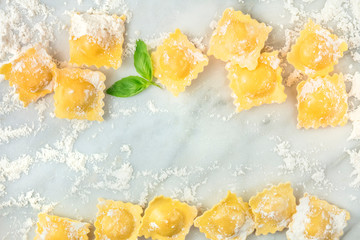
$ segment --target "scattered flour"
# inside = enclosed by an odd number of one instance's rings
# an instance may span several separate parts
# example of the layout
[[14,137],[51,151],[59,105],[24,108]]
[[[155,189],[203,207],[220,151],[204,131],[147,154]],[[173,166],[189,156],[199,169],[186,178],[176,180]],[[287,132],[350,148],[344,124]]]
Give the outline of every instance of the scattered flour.
[[45,204],[46,200],[43,196],[42,198],[41,195],[33,190],[32,190],[25,193],[20,194],[17,198],[10,198],[10,200],[0,202],[0,209],[18,207],[22,208],[25,207],[30,206],[35,210],[43,212],[49,212],[53,210],[53,208],[58,204],[56,203],[51,203]]
[[349,154],[350,158],[350,163],[353,167],[354,169],[352,173],[351,174],[352,177],[356,177],[355,178],[350,184],[351,187],[359,188],[360,186],[360,151],[350,150],[348,150],[347,153]]
[[38,118],[39,122],[43,122],[43,121],[45,117],[45,112],[47,108],[48,110],[49,105],[46,100],[46,99],[43,98],[43,99],[38,100],[34,105],[35,110],[38,112]]
[[305,80],[307,78],[305,74],[304,75],[301,71],[297,70],[294,70],[294,71],[290,73],[288,77],[286,79],[286,85],[290,87],[291,86],[297,84],[301,81]]
[[130,145],[126,144],[127,145],[122,145],[120,149],[120,151],[126,153],[126,158],[129,158],[130,157],[132,152],[131,149]]
[[23,103],[19,100],[18,95],[15,91],[16,91],[15,88],[11,87],[9,92],[5,93],[2,97],[1,101],[0,102],[0,116],[8,115],[9,114],[16,111],[20,110],[24,110]]
[[160,109],[155,106],[153,101],[151,100],[149,100],[146,104],[147,107],[149,111],[153,114],[161,112],[168,112],[168,110],[164,109]]
[[195,46],[195,47],[203,52],[205,52],[206,48],[205,44],[203,43],[204,39],[204,37],[190,37],[189,39]]
[[10,126],[8,126],[4,128],[0,128],[0,145],[5,143],[9,143],[10,141],[10,140],[22,137],[29,136],[33,131],[33,127],[31,127],[26,124],[17,128],[14,128]]
[[[349,118],[352,122],[352,131],[348,139],[349,140],[359,140],[360,138],[360,109],[359,104],[355,103],[353,109],[351,109],[348,113]],[[353,74],[345,74],[344,76],[345,80],[351,83],[351,88],[349,93],[349,97],[351,97],[350,101],[355,99],[356,101],[360,101],[360,72],[356,72]]]
[[62,25],[52,13],[54,10],[37,0],[26,1],[20,0],[5,1],[7,2],[4,8],[0,10],[0,25],[2,26],[0,30],[0,62],[5,61],[11,57],[20,53],[23,47],[40,42],[46,47],[51,41],[54,41],[54,37],[53,33],[56,28]]
[[116,169],[109,169],[104,171],[104,180],[97,183],[96,183],[94,187],[100,189],[106,189],[115,190],[119,191],[129,189],[130,187],[130,182],[133,178],[133,171],[134,171],[130,163],[124,163],[120,168]]
[[360,100],[360,72],[356,72],[353,74],[346,74],[345,77],[346,80],[351,82],[351,88],[349,94],[350,97],[354,97],[359,100]]
[[71,38],[76,39],[86,35],[93,37],[97,43],[107,49],[112,42],[108,39],[117,39],[121,42],[125,41],[123,36],[125,31],[124,21],[120,18],[115,18],[111,15],[106,14],[102,13],[93,12],[85,13],[80,14],[76,12],[71,14],[71,25],[70,32]]
[[143,40],[146,44],[149,50],[151,50],[155,49],[158,45],[162,44],[163,40],[164,40],[169,37],[169,34],[171,33],[160,33],[158,34],[154,34],[150,36],[141,36],[141,35],[136,39],[129,39],[125,46],[124,51],[124,57],[128,57],[133,56],[136,48],[136,40],[139,38]]
[[22,173],[28,174],[29,168],[34,161],[34,160],[31,156],[27,155],[23,155],[17,159],[12,161],[6,157],[1,157],[0,160],[0,182],[13,181],[20,178]]
[[115,118],[119,117],[120,114],[126,117],[129,116],[130,116],[137,112],[138,110],[137,108],[133,106],[128,108],[122,108],[119,103],[116,102],[111,108],[110,112],[110,116],[111,118]]
[[285,164],[279,167],[286,173],[290,173],[299,172],[303,175],[310,175],[314,183],[315,184],[320,187],[325,187],[330,188],[332,185],[326,177],[324,167],[321,166],[318,161],[309,158],[306,153],[299,151],[292,150],[289,141],[281,141],[280,139],[276,139],[280,142],[274,147],[274,152],[278,154],[282,159]]
[[103,1],[97,0],[93,0],[94,4],[97,6],[96,9],[100,9],[100,10],[105,12],[110,13],[124,14],[127,18],[127,22],[131,22],[130,21],[132,18],[132,13],[129,9],[127,5],[124,0],[101,0]]

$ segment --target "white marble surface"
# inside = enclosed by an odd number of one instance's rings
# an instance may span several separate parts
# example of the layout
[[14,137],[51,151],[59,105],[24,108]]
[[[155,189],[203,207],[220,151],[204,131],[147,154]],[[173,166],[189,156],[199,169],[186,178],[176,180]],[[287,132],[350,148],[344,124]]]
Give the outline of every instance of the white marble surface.
[[[34,236],[34,227],[27,228],[26,222],[28,218],[34,219],[39,211],[36,203],[26,203],[24,207],[15,206],[21,194],[34,190],[34,195],[38,193],[43,199],[40,204],[58,203],[51,213],[91,222],[95,220],[97,198],[101,197],[138,203],[145,195],[148,200],[159,194],[185,199],[204,208],[209,208],[225,196],[230,189],[246,200],[269,185],[287,181],[292,183],[297,197],[301,197],[304,192],[309,192],[350,211],[352,217],[342,239],[354,240],[360,237],[360,190],[351,187],[353,168],[350,164],[346,149],[357,149],[359,142],[346,140],[351,133],[351,126],[313,130],[296,130],[296,109],[295,88],[287,88],[288,99],[286,103],[261,106],[235,115],[223,63],[211,57],[209,64],[188,89],[176,99],[170,92],[153,87],[135,97],[124,99],[105,96],[105,122],[93,123],[77,137],[73,129],[74,122],[52,118],[53,104],[52,95],[45,98],[49,106],[44,113],[44,122],[39,121],[39,115],[32,105],[5,115],[0,115],[0,129],[10,125],[14,128],[27,124],[40,131],[28,136],[12,139],[7,143],[0,143],[0,158],[6,157],[13,161],[25,153],[36,159],[36,154],[47,144],[52,147],[66,135],[75,140],[74,147],[68,151],[89,154],[108,154],[105,161],[87,161],[85,169],[74,171],[66,163],[53,161],[41,162],[35,160],[30,164],[28,173],[22,173],[19,179],[1,182],[7,187],[0,198],[0,236],[4,239],[21,239],[23,230],[29,238]],[[284,24],[284,28],[289,27],[289,14],[284,10],[282,1],[274,1],[270,4],[251,0],[245,0],[243,4],[230,0],[182,0],[153,1],[129,0],[127,4],[133,15],[131,21],[127,26],[127,40],[136,38],[136,31],[140,32],[141,39],[179,28],[189,36],[205,38],[203,42],[207,45],[211,31],[209,24],[214,19],[218,19],[224,9],[231,6],[273,26],[274,30],[267,44],[278,49],[285,43],[284,33],[277,24]],[[308,172],[301,172],[298,168],[292,173],[287,173],[280,168],[284,165],[282,157],[273,151],[281,141],[289,141],[291,153],[308,159],[314,164]],[[61,1],[46,0],[49,6],[56,7],[56,13],[62,21],[69,22],[69,17],[63,14],[64,10],[86,10],[94,4],[85,0],[80,7],[75,1],[68,1],[67,6]],[[107,75],[107,87],[120,78],[134,73],[133,58],[124,58],[123,66],[117,71],[100,69]],[[68,45],[66,31],[60,31],[52,53],[61,60],[68,59]],[[318,184],[312,179],[312,175],[323,167],[327,183]],[[247,239],[286,239],[284,232],[271,235],[257,237],[253,235]],[[206,239],[197,229],[192,229],[187,239]],[[0,86],[0,97],[10,92],[7,81],[1,81]],[[134,170],[130,176],[120,170],[128,163]],[[338,70],[347,72],[346,56]],[[315,1],[311,6],[321,8],[322,1]],[[16,199],[10,207],[4,206],[11,198]],[[186,168],[184,172],[166,171],[177,168],[182,169]],[[124,151],[123,145],[129,145],[131,153]],[[359,65],[354,65],[356,70],[360,70]],[[153,104],[157,110],[150,110]],[[120,13],[118,9],[111,12]]]

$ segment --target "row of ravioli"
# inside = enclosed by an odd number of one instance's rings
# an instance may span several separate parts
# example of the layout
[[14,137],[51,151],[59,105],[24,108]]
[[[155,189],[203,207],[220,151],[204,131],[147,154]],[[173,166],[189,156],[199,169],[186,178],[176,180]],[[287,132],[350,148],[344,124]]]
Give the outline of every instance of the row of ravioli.
[[[287,97],[284,91],[281,60],[278,51],[264,52],[265,42],[273,28],[229,7],[224,12],[211,37],[207,54],[204,54],[178,29],[162,42],[151,55],[155,78],[176,96],[185,90],[209,62],[207,55],[212,56],[225,62],[237,112],[261,105],[285,102]],[[301,32],[299,37],[287,55],[287,61],[295,67],[299,79],[305,79],[298,84],[297,89],[298,127],[309,128],[343,125],[347,123],[347,97],[343,74],[330,74],[347,48],[347,44],[329,31],[309,20]],[[103,95],[105,77],[102,73],[78,68],[57,69],[55,64],[45,50],[38,46],[28,50],[17,58],[1,67],[0,72],[15,87],[21,101],[26,105],[55,90],[55,115],[60,118],[102,120]],[[70,63],[82,67],[90,66],[119,68],[121,66],[125,27],[125,17],[100,13],[89,12],[85,13],[73,13],[71,17],[70,40]]]
[[[347,211],[309,194],[305,194],[299,201],[299,205],[296,205],[296,200],[290,183],[282,183],[270,187],[250,198],[249,203],[244,202],[242,198],[229,191],[226,197],[210,209],[205,211],[202,215],[197,217],[198,213],[197,208],[175,199],[162,196],[155,197],[148,205],[143,214],[143,207],[134,204],[111,200],[99,199],[97,216],[94,224],[96,240],[134,240],[142,236],[156,240],[184,240],[193,224],[209,239],[214,240],[229,239],[244,240],[255,231],[255,235],[266,235],[287,229],[286,235],[288,240],[302,240],[318,239],[337,240],[341,237],[351,215]],[[40,213],[38,217],[37,227],[35,240],[87,240],[90,229],[90,224],[62,217]]]

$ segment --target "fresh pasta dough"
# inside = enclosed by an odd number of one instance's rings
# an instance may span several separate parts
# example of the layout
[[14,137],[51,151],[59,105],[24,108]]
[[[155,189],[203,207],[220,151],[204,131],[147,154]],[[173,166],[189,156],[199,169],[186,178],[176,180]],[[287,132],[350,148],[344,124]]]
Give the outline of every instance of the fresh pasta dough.
[[254,215],[256,232],[254,233],[257,235],[265,235],[269,233],[274,233],[277,231],[281,231],[288,226],[291,220],[292,215],[296,212],[296,200],[293,194],[293,190],[290,183],[280,183],[279,185],[270,187],[270,188],[264,190],[260,193],[250,199],[249,204],[251,208]]
[[0,74],[4,74],[6,80],[9,80],[10,85],[15,87],[17,93],[19,94],[19,98],[23,103],[25,107],[29,104],[36,101],[40,98],[52,92],[54,85],[54,73],[56,66],[52,59],[43,47],[36,45],[36,46],[28,49],[11,62],[0,67]]
[[346,124],[348,119],[347,114],[348,106],[346,89],[343,76],[342,74],[335,74],[330,76],[310,78],[305,81],[300,82],[297,87],[298,115],[298,128],[315,128],[331,126],[333,127],[338,125],[342,126]]
[[288,62],[292,64],[296,69],[311,77],[324,76],[333,71],[334,67],[338,62],[338,59],[343,56],[343,52],[348,49],[347,43],[335,36],[337,35],[332,34],[327,30],[316,24],[310,19],[303,29],[300,33],[300,36],[297,40],[295,45],[293,45],[290,52],[288,53],[287,58]]
[[261,54],[257,67],[253,70],[249,70],[246,68],[241,68],[238,64],[231,62],[226,65],[226,68],[228,72],[227,76],[230,81],[230,87],[233,91],[234,103],[238,112],[252,108],[252,107],[264,104],[277,103],[283,103],[286,99],[285,88],[282,82],[282,78],[281,74],[282,70],[280,66],[280,60],[278,57],[278,51],[268,53],[266,52]]
[[214,206],[213,208],[205,212],[199,217],[195,219],[194,225],[199,228],[200,232],[204,233],[208,239],[215,240],[229,239],[238,240],[244,240],[254,231],[255,225],[253,219],[253,215],[249,206],[248,203],[245,202],[239,197],[229,191],[227,197]]
[[178,28],[168,38],[163,41],[162,45],[158,46],[155,52],[152,53],[152,58],[154,70],[154,76],[170,91],[176,96],[183,92],[187,86],[190,86],[192,80],[196,79],[199,73],[203,71],[204,67],[208,64],[208,58],[198,49],[188,39]]
[[254,19],[252,19],[250,15],[245,15],[240,11],[236,11],[232,8],[227,8],[224,12],[222,17],[219,21],[215,30],[212,35],[209,46],[208,55],[212,55],[216,58],[226,62],[230,61],[238,65],[242,68],[247,68],[250,70],[254,70],[257,66],[260,53],[264,46],[269,34],[272,30],[273,27],[267,26],[263,23],[260,23]]
[[145,238],[149,238],[161,240],[184,240],[189,231],[191,226],[193,225],[193,221],[197,214],[197,210],[196,208],[176,200],[162,196],[158,196],[149,203],[148,207],[145,212],[140,229],[140,233],[139,236],[144,236]]
[[94,65],[99,68],[103,66],[109,68],[118,69],[122,63],[122,57],[125,27],[126,16],[109,15],[102,13],[79,13],[75,12],[71,16],[70,41],[69,39],[70,49],[70,62],[78,65],[79,66],[85,65],[90,66]]
[[143,210],[140,206],[129,203],[125,203],[120,201],[107,200],[103,199],[99,199],[99,202],[97,206],[98,210],[97,217],[94,225],[96,229],[95,232],[95,240],[136,240],[138,236],[140,226],[141,216]]
[[57,216],[50,215],[43,213],[38,214],[38,219],[36,233],[34,240],[88,240],[88,236],[87,236],[90,231],[90,224],[70,219]]
[[104,104],[103,102],[105,85],[104,82],[106,78],[103,73],[86,69],[74,68],[64,68],[56,70],[56,84],[54,97],[55,103],[55,115],[59,118],[78,119],[82,120],[82,119],[102,121],[103,109]]

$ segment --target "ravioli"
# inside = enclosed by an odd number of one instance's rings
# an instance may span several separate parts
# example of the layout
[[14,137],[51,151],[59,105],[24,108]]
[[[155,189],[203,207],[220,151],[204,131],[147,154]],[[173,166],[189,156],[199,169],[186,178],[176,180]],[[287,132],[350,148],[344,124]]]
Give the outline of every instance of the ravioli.
[[103,66],[109,68],[118,69],[122,63],[122,57],[124,37],[125,28],[124,26],[126,18],[125,16],[109,15],[102,13],[73,13],[71,16],[70,41],[69,39],[70,49],[70,62],[80,66],[85,65],[89,66],[94,65],[99,68]]
[[0,67],[0,74],[4,74],[6,80],[9,80],[10,86],[14,86],[19,96],[19,98],[23,103],[25,107],[29,104],[36,101],[40,98],[52,92],[54,84],[54,70],[56,69],[56,65],[46,51],[46,50],[39,45],[30,48],[14,60]]
[[200,232],[204,233],[208,239],[215,240],[227,239],[240,240],[244,240],[254,231],[255,225],[253,219],[253,215],[250,208],[248,204],[234,194],[229,191],[226,198],[221,201],[217,204],[211,209],[207,211],[201,216],[195,219],[194,225],[199,228]]
[[168,38],[163,41],[162,45],[158,46],[155,52],[151,53],[154,70],[154,75],[173,95],[177,96],[184,91],[186,87],[191,85],[192,80],[197,78],[198,74],[202,72],[204,68],[208,63],[208,58],[198,49],[188,39],[178,28]]
[[197,210],[196,208],[176,200],[162,196],[158,196],[150,202],[148,207],[145,212],[140,229],[140,233],[139,236],[144,236],[145,238],[149,238],[161,240],[184,240],[190,229],[197,214]]
[[90,231],[90,224],[66,218],[50,215],[43,213],[38,214],[38,219],[36,233],[34,240],[88,240],[88,236],[87,236]]
[[280,60],[278,57],[278,52],[276,51],[269,53],[262,53],[259,59],[259,62],[257,66],[254,70],[249,70],[246,68],[242,68],[237,64],[231,62],[226,65],[226,68],[228,72],[227,76],[230,81],[230,87],[233,92],[234,102],[238,112],[249,109],[255,106],[258,106],[263,104],[280,103],[284,102],[286,99],[285,88],[282,82],[282,78],[281,74],[282,70],[280,66]]
[[59,118],[78,119],[82,120],[86,119],[92,121],[96,120],[99,121],[103,121],[102,116],[104,112],[103,110],[104,102],[103,103],[105,85],[104,82],[106,78],[103,73],[86,69],[74,68],[65,68],[56,70],[56,82],[54,98],[55,102],[55,115]]
[[208,55],[212,55],[216,58],[226,62],[230,61],[238,65],[242,68],[247,68],[250,70],[254,70],[258,63],[258,58],[260,57],[260,53],[264,46],[269,34],[272,30],[272,27],[267,26],[263,23],[260,23],[254,19],[252,19],[250,15],[245,15],[240,11],[236,11],[232,8],[227,8],[224,12],[222,17],[219,21],[215,30],[212,35],[209,46]]
[[125,203],[118,201],[99,199],[99,202],[97,206],[98,210],[97,217],[94,225],[96,229],[95,234],[96,240],[136,240],[138,236],[140,226],[141,216],[143,210],[140,206],[129,203]]
[[343,52],[348,49],[346,42],[338,38],[336,35],[332,34],[327,30],[316,24],[310,19],[303,29],[300,33],[300,36],[297,40],[295,45],[293,45],[290,52],[288,53],[287,58],[288,62],[292,64],[297,69],[311,77],[324,76],[333,71],[334,67],[338,62],[339,58],[343,57]]
[[293,190],[290,183],[281,183],[278,185],[264,190],[260,193],[250,199],[249,204],[253,212],[255,221],[256,235],[265,235],[269,233],[274,233],[277,231],[281,231],[288,226],[291,220],[292,215],[296,212],[296,200],[293,194]]
[[292,221],[289,226],[289,229],[286,234],[288,240],[296,240],[300,239],[307,240],[311,240],[315,239],[320,240],[338,240],[343,234],[343,230],[346,226],[347,222],[350,218],[350,214],[345,210],[341,209],[334,205],[332,205],[327,202],[316,197],[305,194],[303,198],[300,199],[300,203],[297,207]]
[[348,119],[347,114],[348,107],[347,100],[347,95],[343,75],[334,74],[333,76],[317,77],[308,79],[299,83],[297,87],[298,115],[297,117],[298,121],[298,128],[315,128],[331,126],[333,127],[338,125],[342,126],[346,124]]

